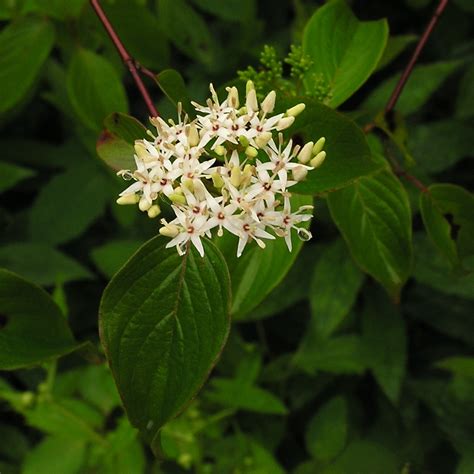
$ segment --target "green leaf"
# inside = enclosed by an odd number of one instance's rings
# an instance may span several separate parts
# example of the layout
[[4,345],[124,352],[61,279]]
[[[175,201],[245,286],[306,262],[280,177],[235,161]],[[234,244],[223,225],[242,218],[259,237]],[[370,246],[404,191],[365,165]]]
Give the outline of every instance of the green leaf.
[[404,378],[407,358],[407,339],[405,326],[403,318],[398,310],[379,289],[374,289],[369,295],[363,315],[362,322],[363,337],[362,335],[363,348],[368,366],[382,389],[389,399],[396,404],[399,398],[401,387]]
[[53,244],[66,242],[78,236],[83,232],[104,212],[106,204],[113,189],[110,183],[109,178],[95,163],[85,160],[61,174],[54,176],[40,192],[33,204],[30,211],[29,228],[32,240]]
[[148,7],[135,4],[131,7],[130,0],[115,0],[113,4],[105,4],[104,8],[111,22],[122,41],[126,46],[132,57],[148,68],[160,69],[169,64],[169,55],[170,57],[169,45],[163,33],[158,20]]
[[260,413],[282,415],[288,413],[285,405],[272,393],[261,388],[243,383],[238,379],[213,378],[210,382],[210,391],[206,391],[206,398],[227,407],[245,410]]
[[406,193],[400,182],[391,172],[383,170],[377,174],[359,179],[351,185],[328,196],[328,202],[331,214],[336,224],[347,242],[353,256],[362,269],[379,281],[393,297],[398,298],[400,290],[410,274],[412,263],[412,246],[411,215],[409,203]]
[[2,91],[0,99],[0,114],[4,113],[19,103],[25,96],[36,80],[46,59],[51,51],[54,41],[54,29],[51,23],[44,19],[23,18],[7,26],[0,34],[0,90]]
[[12,425],[6,424],[0,424],[0,439],[2,439],[2,443],[0,445],[0,456],[2,459],[6,459],[13,462],[20,462],[28,452],[30,448],[28,438],[22,432],[20,429]]
[[343,240],[338,239],[323,253],[314,270],[309,294],[312,312],[311,331],[323,338],[330,336],[349,312],[355,301],[363,281],[364,276],[354,263]]
[[0,370],[12,370],[33,365],[68,353],[76,349],[77,345],[62,313],[46,292],[11,272],[0,269],[0,312],[2,323],[0,330]]
[[86,443],[82,441],[65,437],[52,436],[46,438],[37,445],[28,454],[22,467],[22,474],[50,474],[53,472],[56,474],[75,474],[79,473],[85,459],[86,449]]
[[176,106],[181,102],[184,111],[186,111],[190,117],[195,117],[195,110],[191,104],[186,85],[183,78],[180,73],[172,69],[167,69],[156,75],[155,79],[159,87],[169,100]]
[[147,130],[143,124],[132,116],[117,112],[115,112],[105,118],[104,125],[108,131],[125,141],[133,145],[136,139],[150,138],[146,132]]
[[46,15],[62,21],[77,18],[80,14],[87,0],[68,0],[67,2],[63,0],[31,0],[26,1],[22,9],[22,14],[31,13],[38,13]]
[[[364,134],[349,118],[325,106],[314,99],[304,98],[306,108],[297,118],[290,131],[293,136],[300,136],[306,141],[315,141],[322,137],[326,138],[325,150],[328,156],[320,168],[309,172],[306,179],[295,186],[292,190],[297,193],[306,194],[319,194],[336,190],[348,185],[359,177],[375,172],[380,166],[372,161],[369,147]],[[295,104],[295,100],[289,101],[279,100],[279,106],[288,108]]]
[[105,290],[100,307],[100,326],[101,338],[118,388],[131,423],[138,428],[155,449],[157,445],[157,435],[162,425],[181,411],[201,387],[221,352],[229,331],[230,281],[225,262],[217,249],[208,241],[204,241],[205,257],[200,258],[193,248],[182,258],[172,249],[166,249],[167,238],[157,237],[145,244],[119,272]]
[[[280,238],[266,241],[266,247],[262,249],[256,245],[248,246],[240,258],[236,258],[237,238],[229,233],[217,239],[216,243],[224,254],[231,274],[233,299],[232,306],[232,316],[238,320],[244,320],[246,315],[258,305],[276,285],[280,283],[293,264],[302,246],[302,241],[296,236],[296,232],[292,231],[292,239],[293,251],[289,252],[284,239]],[[292,208],[296,210],[299,206],[312,204],[312,199],[306,196],[293,195],[292,200]]]
[[128,112],[127,98],[121,81],[114,68],[107,60],[93,52],[85,49],[78,49],[72,59],[67,72],[67,92],[73,108],[85,126],[95,131],[101,130],[105,117],[114,112]]
[[135,154],[134,148],[131,144],[106,130],[101,133],[101,134],[96,143],[96,150],[99,157],[111,168],[115,171],[119,171],[125,169],[135,169],[134,153]]
[[449,357],[439,361],[434,364],[438,367],[447,370],[457,375],[474,378],[474,357],[455,356],[453,357]]
[[378,64],[385,48],[388,35],[388,26],[386,20],[360,22],[343,0],[335,0],[319,8],[308,22],[303,34],[303,51],[313,59],[313,64],[306,75],[305,82],[307,89],[311,89],[311,84],[318,76],[322,76],[329,87],[328,105],[335,108],[351,96],[367,80]]
[[314,339],[307,337],[295,355],[294,360],[295,365],[299,367],[309,374],[314,374],[319,371],[323,371],[340,374],[347,373],[361,373],[365,371],[366,366],[362,349],[361,339],[355,335],[343,335],[324,340]]
[[335,458],[343,449],[346,443],[348,432],[348,413],[346,401],[341,397],[335,397],[323,405],[316,414],[310,421],[307,428],[305,436],[306,447],[309,453],[315,458],[322,461],[329,461]]
[[4,162],[0,162],[0,193],[12,188],[18,183],[27,178],[33,176],[35,172],[27,168],[22,167],[12,164]]
[[201,9],[212,14],[221,19],[226,21],[236,23],[234,22],[244,23],[251,20],[256,17],[256,0],[227,0],[223,2],[220,0],[194,0],[194,3]]
[[165,34],[174,44],[178,49],[196,61],[206,64],[211,63],[214,53],[213,39],[208,28],[207,24],[200,14],[184,0],[156,0],[158,17],[161,27]]
[[59,282],[65,283],[70,281],[88,279],[94,278],[92,273],[77,262],[60,252],[45,244],[33,243],[26,243],[19,242],[3,245],[0,249],[0,266],[8,269],[39,285],[53,285]]
[[143,242],[136,240],[119,240],[115,241],[111,241],[99,247],[93,249],[91,253],[92,259],[100,271],[106,276],[110,278],[117,272],[128,259],[140,246]]
[[474,63],[472,63],[465,72],[460,84],[457,97],[456,104],[456,117],[464,119],[472,117],[474,114]]
[[409,136],[409,148],[412,153],[418,167],[423,171],[427,173],[438,173],[453,166],[460,160],[469,156],[474,148],[474,137],[472,133],[472,128],[468,123],[458,120],[451,119],[434,122],[430,122],[414,127]]
[[415,42],[419,38],[415,35],[411,34],[406,34],[404,35],[397,35],[389,37],[383,54],[377,66],[377,70],[384,68],[400,55],[408,46]]
[[[397,103],[396,110],[405,115],[409,115],[419,110],[429,99],[434,92],[439,89],[443,82],[464,63],[461,61],[448,61],[416,66],[414,69]],[[383,109],[396,85],[400,77],[400,73],[383,82],[379,87],[372,92],[362,105],[363,108],[377,111]]]

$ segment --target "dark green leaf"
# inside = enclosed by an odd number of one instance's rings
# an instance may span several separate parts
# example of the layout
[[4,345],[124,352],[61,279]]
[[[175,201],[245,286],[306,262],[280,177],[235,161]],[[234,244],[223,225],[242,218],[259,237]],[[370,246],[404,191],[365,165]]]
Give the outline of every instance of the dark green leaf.
[[103,245],[92,250],[91,255],[92,259],[102,273],[107,277],[111,278],[137,249],[138,249],[143,242],[136,240],[118,240],[116,241],[111,241]]
[[84,160],[83,162],[52,178],[46,186],[41,190],[30,211],[29,231],[32,239],[51,244],[56,244],[68,241],[78,236],[84,231],[104,212],[105,206],[113,189],[107,175],[95,163]]
[[66,1],[62,0],[30,0],[24,3],[22,11],[23,14],[28,13],[39,13],[50,16],[56,19],[64,20],[77,18],[80,14],[87,1],[88,0],[70,0]]
[[12,370],[36,364],[65,354],[74,350],[77,346],[65,319],[59,309],[45,291],[8,271],[0,269],[0,312],[2,323],[0,330],[0,370]]
[[107,60],[93,52],[85,49],[78,49],[70,63],[67,73],[67,89],[69,98],[78,116],[86,127],[96,131],[101,130],[105,117],[114,112],[127,112],[128,108],[125,90],[118,75],[113,67]]
[[199,8],[212,14],[226,21],[233,22],[238,22],[242,23],[247,21],[251,21],[256,15],[256,0],[227,0],[223,2],[220,0],[194,0],[194,2]]
[[4,267],[34,282],[39,285],[53,285],[59,282],[64,283],[75,280],[90,279],[94,277],[87,269],[74,260],[55,249],[45,244],[23,242],[9,244],[3,245],[0,249],[0,266]]
[[404,35],[398,35],[389,37],[383,54],[377,66],[377,71],[383,68],[389,64],[395,59],[410,45],[416,41],[418,37],[415,35],[409,34]]
[[348,420],[347,405],[345,401],[342,397],[336,397],[325,403],[310,421],[305,435],[306,447],[312,456],[318,460],[329,461],[335,458],[343,449],[346,443],[348,431]]
[[115,171],[119,171],[125,169],[135,169],[134,153],[134,147],[129,143],[113,134],[108,131],[103,131],[98,140],[96,146],[97,153],[102,160],[111,168]]
[[470,66],[464,74],[463,78],[462,78],[456,102],[456,117],[461,118],[471,118],[474,114],[474,64],[471,64]]
[[34,171],[30,170],[30,169],[4,162],[0,162],[0,193],[12,188],[18,183],[25,179],[34,175]]
[[126,114],[115,112],[105,118],[104,123],[107,130],[121,139],[133,145],[136,139],[151,138],[147,135],[145,126],[135,118]]
[[196,114],[190,102],[187,89],[184,80],[178,71],[171,69],[166,69],[157,75],[156,78],[157,84],[169,100],[176,106],[181,102],[184,110],[192,117]]
[[165,249],[166,239],[157,237],[145,244],[119,272],[105,290],[100,308],[100,326],[101,336],[113,374],[130,420],[156,449],[157,434],[162,425],[179,413],[200,388],[223,348],[229,330],[230,282],[227,268],[219,251],[209,242],[204,241],[205,257],[200,258],[195,250],[191,250],[182,258],[172,249]]
[[334,242],[323,254],[315,267],[311,283],[309,296],[312,310],[311,331],[323,338],[330,336],[349,312],[354,303],[363,281],[363,275],[354,263],[344,242],[340,239]]
[[405,373],[407,354],[407,339],[404,319],[398,310],[379,289],[374,289],[369,295],[363,315],[362,321],[363,337],[363,348],[368,366],[384,392],[393,403],[397,403]]
[[361,22],[357,19],[343,0],[335,0],[319,8],[306,25],[303,35],[303,51],[313,59],[313,64],[306,76],[305,81],[307,90],[311,90],[314,81],[321,75],[329,88],[328,106],[336,107],[350,97],[368,78],[375,69],[384,51],[388,35],[388,26],[385,20]]
[[[416,66],[413,71],[396,105],[396,109],[403,114],[408,115],[417,111],[428,101],[430,97],[441,85],[444,81],[462,65],[462,61],[449,61]],[[401,75],[397,74],[383,82],[379,87],[372,92],[363,104],[364,108],[377,111],[383,109]]]
[[0,97],[0,114],[6,112],[22,100],[37,78],[43,64],[50,52],[54,42],[54,29],[51,23],[44,19],[24,18],[7,26],[0,34],[0,88],[2,92]]
[[[296,119],[295,124],[291,127],[290,131],[293,136],[301,136],[307,141],[315,141],[324,136],[326,140],[325,149],[327,153],[327,157],[321,167],[309,172],[307,179],[293,187],[294,192],[305,194],[318,194],[332,191],[348,185],[359,177],[374,172],[381,167],[372,161],[371,154],[367,141],[362,131],[347,117],[325,106],[313,99],[305,98],[306,108]],[[279,104],[288,108],[294,105],[295,101],[283,101]]]
[[406,193],[400,182],[391,172],[384,170],[371,176],[360,178],[351,185],[328,196],[328,202],[332,217],[347,242],[353,256],[362,269],[371,275],[383,285],[393,297],[397,298],[401,288],[410,274],[412,263],[412,252],[411,211]]

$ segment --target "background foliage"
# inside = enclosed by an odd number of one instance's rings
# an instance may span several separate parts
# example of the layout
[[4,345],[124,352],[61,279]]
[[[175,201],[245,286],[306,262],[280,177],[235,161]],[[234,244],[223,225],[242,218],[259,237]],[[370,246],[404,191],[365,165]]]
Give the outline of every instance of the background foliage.
[[[149,297],[145,287],[130,293],[130,281],[147,265],[150,288],[172,273],[181,258],[163,259],[162,239],[151,240],[112,281],[101,304],[102,334],[128,414],[126,418],[99,340],[97,316],[103,289],[121,266],[147,240],[155,236],[158,223],[114,202],[122,184],[104,163],[122,167],[143,128],[123,114],[129,113],[145,122],[148,114],[132,81],[86,0],[1,0],[0,5],[0,194],[0,371],[0,471],[4,473],[278,473],[448,473],[465,474],[474,472],[473,198],[471,193],[474,97],[472,23],[474,8],[469,0],[451,1],[392,114],[385,120],[379,115],[435,5],[428,0],[331,2],[324,6],[310,1],[278,2],[247,0],[127,0],[103,1],[108,15],[134,58],[160,75],[150,89],[162,116],[175,116],[175,101],[204,100],[210,80],[217,86],[252,78],[263,93],[275,87],[282,110],[303,99],[308,106],[290,131],[307,141],[326,135],[328,159],[313,177],[298,185],[299,201],[310,202],[315,195],[316,215],[311,227],[315,238],[289,255],[279,241],[265,250],[250,247],[237,262],[234,242],[207,243],[205,264],[192,254],[183,278],[190,287],[212,289],[205,295],[197,289],[190,305],[182,308],[184,325],[198,324],[210,346],[197,365],[193,354],[200,341],[189,341],[187,370],[162,361],[160,350],[176,348],[165,330],[144,351],[132,346],[121,356],[110,320],[127,316],[118,306],[124,294],[135,305]],[[234,319],[229,339],[209,382],[181,415],[164,425],[160,438],[146,432],[174,416],[196,390],[226,336],[228,306]],[[167,297],[181,291],[172,279],[150,302],[136,331],[146,330],[147,314],[166,309]],[[148,378],[165,372],[172,381],[151,391],[145,389]],[[403,176],[400,165],[429,188],[422,191]],[[367,135],[361,128],[374,120],[377,126]],[[147,445],[150,441],[163,460],[158,462]],[[227,265],[231,273],[232,302],[229,298]]]

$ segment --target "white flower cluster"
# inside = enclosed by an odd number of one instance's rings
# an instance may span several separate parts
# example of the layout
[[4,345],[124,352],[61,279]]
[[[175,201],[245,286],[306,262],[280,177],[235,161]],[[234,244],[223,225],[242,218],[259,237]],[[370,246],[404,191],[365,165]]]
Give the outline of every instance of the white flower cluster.
[[211,231],[217,228],[217,235],[222,236],[224,229],[238,237],[237,257],[241,255],[247,242],[254,240],[261,248],[265,247],[264,239],[284,237],[290,252],[292,248],[291,230],[295,229],[303,240],[311,238],[310,232],[297,225],[312,218],[312,206],[303,206],[292,213],[288,189],[306,176],[308,172],[322,163],[326,155],[323,149],[325,138],[301,146],[293,146],[291,139],[284,147],[281,131],[291,126],[296,117],[304,108],[304,104],[299,104],[283,113],[273,115],[276,94],[272,90],[259,105],[253,84],[248,81],[245,105],[240,108],[238,91],[235,87],[227,88],[228,96],[221,104],[211,83],[210,88],[212,99],[208,99],[205,106],[192,102],[198,114],[196,119],[191,122],[178,106],[178,122],[166,122],[158,117],[150,119],[157,131],[156,136],[148,132],[152,140],[136,140],[135,145],[136,170],[121,170],[118,174],[134,183],[122,192],[117,202],[121,204],[136,204],[153,219],[161,213],[157,200],[161,197],[170,201],[176,218],[168,222],[162,218],[161,234],[172,238],[166,247],[176,247],[179,254],[183,254],[191,241],[202,257],[204,253],[201,236],[211,237]]

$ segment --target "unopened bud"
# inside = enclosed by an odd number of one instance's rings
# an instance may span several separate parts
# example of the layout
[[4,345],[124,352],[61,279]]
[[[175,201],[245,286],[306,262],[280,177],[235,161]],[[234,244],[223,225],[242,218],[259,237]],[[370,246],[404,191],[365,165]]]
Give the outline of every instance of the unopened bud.
[[224,155],[226,150],[224,146],[222,145],[218,145],[214,148],[214,152],[219,156],[223,156]]
[[144,212],[149,210],[148,209],[152,206],[152,203],[146,199],[147,198],[142,197],[139,202],[139,209]]
[[301,181],[305,179],[307,175],[308,171],[304,166],[297,166],[292,170],[293,178],[297,181]]
[[20,400],[22,405],[26,408],[30,407],[33,403],[35,399],[35,396],[33,392],[29,391],[21,393],[21,397]]
[[168,197],[173,203],[182,204],[186,204],[186,199],[183,194],[173,193],[171,193]]
[[137,194],[129,194],[121,196],[116,200],[116,204],[123,205],[130,205],[135,204],[139,202],[140,198]]
[[249,80],[248,80],[246,84],[246,94],[248,94],[251,90],[255,90],[255,89],[253,81]]
[[173,238],[177,236],[179,232],[179,228],[176,225],[172,224],[165,224],[164,226],[159,229],[159,233],[164,236],[168,237]]
[[159,206],[158,205],[154,205],[150,207],[147,212],[149,218],[156,218],[161,212],[161,210]]
[[313,148],[312,153],[313,155],[317,155],[323,150],[325,143],[326,140],[325,137],[321,137],[315,144]]
[[135,140],[134,146],[135,152],[139,159],[146,160],[149,158],[149,154],[143,142],[137,140],[136,142]]
[[239,141],[240,145],[244,148],[247,148],[249,145],[249,141],[246,136],[241,135],[240,137],[239,135]]
[[312,149],[314,144],[310,141],[310,142],[306,143],[301,150],[298,155],[298,159],[301,163],[305,164],[309,162],[312,156]]
[[272,137],[272,133],[270,132],[262,132],[255,138],[255,142],[258,147],[261,148],[265,147],[268,143]]
[[277,124],[276,129],[277,131],[281,131],[286,129],[292,125],[293,124],[295,119],[294,116],[289,116],[281,119],[280,120]]
[[219,173],[216,172],[211,175],[214,187],[218,189],[222,188],[224,185],[225,184],[223,179]]
[[247,164],[244,168],[242,175],[241,184],[245,186],[249,184],[255,168],[253,165]]
[[324,161],[326,157],[326,153],[325,151],[321,151],[310,161],[310,165],[315,168],[319,167]]
[[231,171],[231,176],[230,181],[233,186],[237,187],[240,185],[242,176],[241,175],[241,171],[239,167],[238,166],[234,166]]
[[[194,191],[194,183],[192,179],[188,178],[183,178],[181,182],[181,185],[187,189],[192,192]],[[179,190],[175,189],[174,192],[178,194],[178,193],[182,195],[184,193],[183,192],[180,187]]]
[[292,107],[286,111],[286,115],[289,116],[295,117],[305,110],[305,105],[304,103],[300,103]]
[[246,148],[245,153],[249,158],[255,158],[258,154],[258,153],[257,149],[251,146],[250,146]]
[[255,89],[251,89],[247,94],[246,101],[246,106],[248,113],[252,114],[254,112],[258,111],[258,103]]
[[228,101],[229,105],[235,109],[239,109],[239,96],[238,89],[234,86],[228,89],[229,94],[228,95]]
[[273,112],[275,104],[276,95],[276,91],[271,91],[265,98],[261,104],[261,108],[264,113],[269,113]]
[[200,140],[198,131],[196,126],[193,122],[189,127],[188,132],[188,142],[191,147],[197,146],[198,145]]

